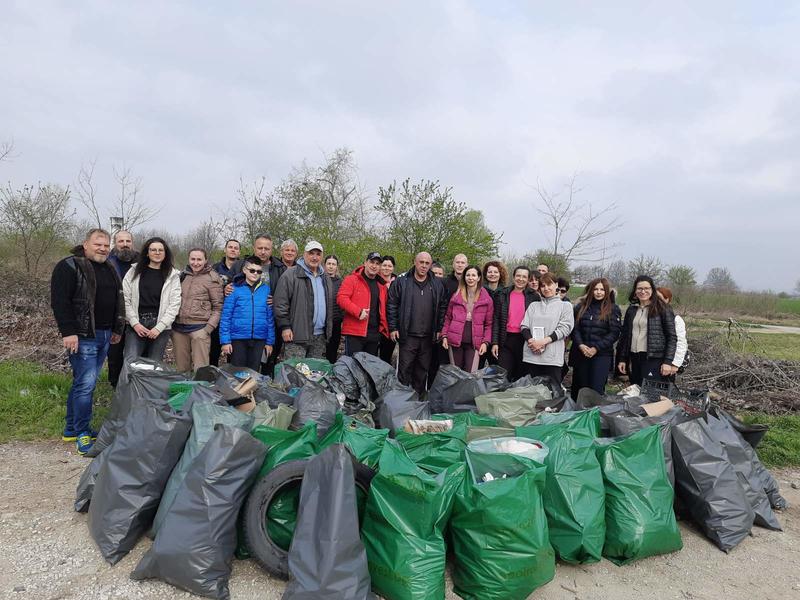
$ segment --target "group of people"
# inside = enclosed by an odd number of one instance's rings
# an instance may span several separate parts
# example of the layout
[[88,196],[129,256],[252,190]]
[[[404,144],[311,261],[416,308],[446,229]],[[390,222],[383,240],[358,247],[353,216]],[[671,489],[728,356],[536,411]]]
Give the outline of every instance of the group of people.
[[[512,380],[527,374],[550,377],[561,383],[569,364],[573,369],[572,392],[588,386],[602,393],[617,356],[617,369],[638,384],[645,378],[672,378],[686,355],[685,325],[670,309],[671,292],[646,276],[637,277],[624,320],[609,283],[604,277],[590,282],[583,297],[573,306],[567,295],[569,283],[550,272],[547,265],[515,267],[510,278],[503,262],[493,260],[478,268],[461,253],[454,258],[449,276],[428,252],[419,252],[408,272],[395,274],[395,258],[376,252],[368,253],[362,265],[344,277],[339,274],[339,260],[315,240],[307,241],[300,256],[298,244],[290,239],[281,243],[279,256],[273,256],[273,240],[267,234],[255,236],[252,254],[242,258],[240,241],[227,240],[221,261],[211,264],[206,249],[191,248],[185,269],[175,268],[173,253],[164,238],[150,237],[136,252],[130,231],[117,231],[113,238],[103,229],[90,229],[83,243],[55,266],[51,281],[51,305],[73,370],[63,440],[76,442],[78,453],[86,453],[94,441],[90,426],[94,385],[108,355],[110,383],[116,387],[124,363],[140,357],[162,360],[170,338],[177,370],[185,372],[218,362],[223,355],[234,365],[272,374],[277,358],[338,358],[343,336],[345,355],[366,351],[391,363],[396,349],[398,379],[421,393],[430,385],[440,365],[449,363],[472,373],[486,363],[503,366]],[[572,345],[566,362],[566,344],[571,338]]]

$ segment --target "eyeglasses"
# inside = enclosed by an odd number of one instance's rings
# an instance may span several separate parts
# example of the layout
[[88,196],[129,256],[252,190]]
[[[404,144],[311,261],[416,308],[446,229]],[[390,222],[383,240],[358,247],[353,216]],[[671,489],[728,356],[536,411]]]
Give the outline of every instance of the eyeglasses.
[[566,288],[557,288],[557,291],[560,293],[565,293],[569,290]]
[[164,253],[165,251],[164,249],[150,248],[147,250],[152,253]]
[[263,272],[263,270],[259,269],[249,268],[245,269],[252,274],[262,274]]
[[649,287],[638,287],[634,289],[637,292],[651,292],[653,288]]

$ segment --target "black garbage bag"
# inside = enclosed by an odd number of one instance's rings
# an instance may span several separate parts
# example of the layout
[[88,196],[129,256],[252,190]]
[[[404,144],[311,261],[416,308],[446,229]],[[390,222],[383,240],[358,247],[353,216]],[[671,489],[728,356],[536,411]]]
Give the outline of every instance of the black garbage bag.
[[474,398],[480,395],[506,389],[511,385],[507,378],[505,369],[496,365],[489,366],[474,373],[468,373],[453,365],[442,365],[439,369],[427,396],[432,413],[478,412]]
[[228,581],[237,540],[236,521],[243,502],[266,455],[266,447],[244,430],[218,424],[213,435],[192,463],[192,467],[183,482],[154,542],[131,575],[134,580],[158,578],[192,593],[222,600],[229,599]]
[[294,402],[294,398],[287,393],[273,386],[266,382],[259,383],[259,385],[255,393],[255,399],[257,403],[266,402],[270,408],[275,409],[281,404],[284,404],[288,406],[293,406]]
[[132,398],[140,398],[159,399],[167,402],[169,385],[174,382],[185,380],[185,376],[181,374],[162,362],[144,358],[137,358],[124,366],[116,389],[114,394],[109,412],[103,423],[95,441],[87,456],[94,457],[98,455],[112,443],[117,433],[123,426],[132,405]]
[[766,433],[769,429],[769,425],[757,424],[746,424],[735,416],[722,409],[717,406],[712,406],[710,410],[717,418],[725,420],[734,428],[753,449],[757,448]]
[[301,485],[297,522],[288,555],[290,579],[283,596],[283,600],[364,600],[373,599],[365,549],[360,537],[353,459],[343,444],[333,444],[309,461]]
[[754,524],[766,528],[778,531],[782,529],[772,509],[762,481],[757,472],[751,456],[746,452],[745,447],[752,449],[728,422],[717,418],[711,414],[707,414],[709,428],[723,447],[732,466],[739,476],[746,495],[755,514]]
[[[543,385],[549,388],[551,393],[550,401],[541,401],[537,404],[541,410],[548,408],[555,411],[561,411],[574,410],[578,407],[571,400],[570,396],[561,384],[550,377],[526,375],[511,384],[511,388],[535,386],[536,385]],[[570,400],[570,403],[565,407],[566,400]]]
[[378,404],[375,398],[381,396],[394,387],[398,381],[394,368],[389,364],[378,357],[364,352],[356,352],[354,357],[369,377],[376,396],[372,399]]
[[354,402],[365,406],[369,406],[373,397],[375,396],[372,382],[369,376],[356,359],[350,356],[342,356],[333,364],[333,378],[341,384],[341,389],[345,395],[347,401]]
[[292,366],[285,362],[283,362],[280,369],[276,369],[275,372],[274,384],[287,391],[293,388],[302,388],[309,380],[305,376]]
[[706,536],[727,553],[749,535],[754,521],[754,513],[746,495],[739,477],[730,462],[723,448],[705,421],[701,417],[674,426],[672,431],[676,492],[696,523],[701,526]]
[[168,404],[157,401],[147,400],[132,406],[124,427],[117,433],[113,447],[98,474],[88,513],[89,531],[105,559],[114,565],[131,550],[138,540],[151,526],[170,473],[180,458],[192,425],[190,413],[175,413]]
[[212,384],[214,390],[221,395],[225,402],[232,406],[236,406],[247,402],[247,398],[243,398],[235,389],[240,383],[251,377],[257,381],[262,383],[263,378],[260,373],[245,367],[237,367],[230,364],[225,364],[221,367],[210,365],[199,368],[195,371],[194,380],[199,381],[204,381]]
[[762,427],[768,429],[767,425],[755,425],[749,426],[743,423],[734,416],[717,406],[712,406],[708,412],[719,419],[727,422],[738,434],[741,440],[745,442],[743,450],[751,460],[755,472],[769,500],[771,508],[781,510],[788,508],[788,503],[785,498],[781,495],[778,483],[767,469],[762,464],[755,451],[755,446],[737,424],[741,424],[744,427]]
[[104,452],[92,459],[83,472],[80,478],[76,491],[76,498],[74,504],[74,510],[77,512],[84,512],[88,511],[98,475],[107,457],[113,451],[109,449],[108,452]]
[[428,402],[419,400],[417,392],[409,386],[396,382],[394,386],[383,394],[378,401],[377,417],[379,426],[390,430],[390,436],[397,429],[402,428],[408,419],[429,419],[431,415]]
[[622,414],[617,414],[612,418],[607,419],[611,436],[615,437],[627,435],[653,425],[661,425],[660,434],[664,455],[667,473],[671,486],[675,488],[675,480],[672,453],[672,427],[676,424],[689,419],[679,407],[674,407],[663,415],[651,417],[629,416]]
[[296,411],[292,420],[292,429],[299,429],[309,421],[317,423],[317,432],[320,437],[324,436],[327,431],[334,423],[336,412],[341,408],[336,394],[325,389],[322,385],[306,380],[300,391],[294,399],[294,407]]

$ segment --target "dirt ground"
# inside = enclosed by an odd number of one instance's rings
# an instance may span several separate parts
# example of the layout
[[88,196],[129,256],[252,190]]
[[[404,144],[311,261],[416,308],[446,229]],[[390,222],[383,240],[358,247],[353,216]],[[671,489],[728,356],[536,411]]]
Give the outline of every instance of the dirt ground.
[[[133,552],[112,568],[105,563],[89,536],[85,515],[73,512],[72,503],[78,479],[88,460],[76,455],[70,445],[57,442],[0,444],[0,598],[48,600],[65,599],[87,600],[113,598],[172,599],[193,597],[162,582],[133,582],[128,576],[149,546],[149,540],[143,539]],[[772,532],[754,527],[752,536],[729,554],[722,553],[689,524],[680,524],[685,548],[679,553],[647,559],[620,568],[607,561],[585,566],[558,565],[555,580],[535,592],[530,598],[561,600],[724,599],[758,600],[800,598],[800,491],[791,485],[800,486],[800,469],[775,473],[791,508],[778,515],[785,532]],[[267,576],[253,561],[235,561],[230,584],[232,599],[280,599],[285,583]],[[449,581],[447,599],[456,597]]]

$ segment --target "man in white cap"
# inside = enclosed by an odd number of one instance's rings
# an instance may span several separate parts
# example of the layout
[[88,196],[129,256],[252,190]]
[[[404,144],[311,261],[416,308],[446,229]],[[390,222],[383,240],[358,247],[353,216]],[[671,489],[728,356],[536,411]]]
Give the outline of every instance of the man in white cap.
[[280,277],[273,297],[273,310],[277,329],[284,343],[284,358],[325,358],[327,339],[332,335],[333,307],[334,297],[332,281],[321,266],[323,246],[313,239],[306,244],[303,256]]

